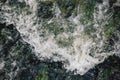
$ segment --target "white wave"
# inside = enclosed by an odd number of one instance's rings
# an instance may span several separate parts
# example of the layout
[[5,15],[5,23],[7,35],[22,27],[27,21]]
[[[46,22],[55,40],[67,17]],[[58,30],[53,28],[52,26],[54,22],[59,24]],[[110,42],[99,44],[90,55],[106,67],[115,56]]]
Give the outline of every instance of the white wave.
[[[48,20],[45,20],[41,18],[37,17],[37,12],[38,0],[22,0],[22,2],[24,2],[29,6],[26,10],[22,11],[14,6],[14,7],[9,7],[7,2],[3,7],[2,5],[2,10],[4,10],[3,18],[6,20],[2,22],[6,22],[9,24],[14,24],[19,32],[20,32],[22,37],[24,41],[28,42],[30,45],[34,47],[33,50],[34,50],[37,57],[42,60],[47,59],[51,59],[54,61],[63,61],[64,65],[64,66],[68,71],[72,71],[77,70],[76,73],[81,75],[85,74],[88,70],[92,68],[96,65],[104,61],[104,59],[113,54],[115,52],[114,51],[109,53],[104,51],[104,47],[103,46],[105,45],[106,39],[103,32],[103,29],[105,25],[105,23],[104,21],[108,18],[107,16],[109,15],[104,15],[108,9],[109,6],[108,1],[109,0],[104,0],[103,4],[96,4],[97,9],[98,7],[98,12],[96,9],[94,12],[94,23],[93,27],[97,30],[96,31],[92,33],[96,36],[93,38],[88,35],[86,35],[84,31],[87,25],[91,24],[89,23],[85,25],[81,24],[80,20],[81,16],[81,14],[78,14],[76,17],[74,16],[69,17],[71,18],[65,19],[60,14],[61,12],[59,8],[55,3],[53,8],[55,15],[52,19]],[[69,32],[66,31],[57,35],[57,37],[52,33],[51,33],[47,30],[42,29],[43,25],[46,24],[50,25],[53,21],[58,27],[67,28],[71,25],[68,24],[71,24],[75,29],[73,33]],[[71,45],[65,46],[61,46],[56,42],[59,40],[68,40],[68,43],[71,36],[72,38]],[[43,31],[44,33],[44,37],[39,35],[43,35]],[[32,12],[29,14],[27,14],[27,12]],[[106,8],[103,10],[101,9]]]

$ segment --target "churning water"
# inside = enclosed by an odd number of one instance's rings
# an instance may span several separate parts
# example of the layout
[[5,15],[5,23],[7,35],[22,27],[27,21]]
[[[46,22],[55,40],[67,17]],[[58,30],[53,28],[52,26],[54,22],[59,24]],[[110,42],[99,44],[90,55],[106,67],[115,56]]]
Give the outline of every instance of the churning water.
[[[120,42],[116,42],[114,46],[109,46],[104,31],[105,28],[108,23],[108,21],[111,17],[113,12],[109,11],[109,4],[108,0],[104,0],[103,3],[95,3],[95,7],[93,13],[92,12],[93,18],[94,19],[87,21],[83,15],[86,13],[82,12],[80,4],[75,7],[76,11],[74,10],[69,18],[65,18],[62,16],[62,12],[58,5],[54,2],[51,10],[53,14],[52,18],[47,18],[45,19],[39,16],[38,17],[38,12],[40,4],[39,5],[40,0],[13,0],[15,2],[8,0],[5,4],[1,6],[0,16],[1,22],[5,22],[8,24],[14,24],[20,33],[23,40],[30,44],[32,46],[36,56],[41,60],[51,59],[53,61],[62,61],[64,65],[64,69],[65,68],[69,71],[75,71],[75,73],[82,75],[86,73],[89,69],[93,68],[96,65],[104,61],[104,59],[110,56],[111,55],[115,54],[119,55],[120,49],[119,51],[120,45],[119,47]],[[85,19],[84,23],[83,23],[81,19]],[[42,1],[48,1],[46,0],[41,0]],[[118,33],[118,37],[120,37],[119,35]],[[86,33],[89,32],[89,34]]]

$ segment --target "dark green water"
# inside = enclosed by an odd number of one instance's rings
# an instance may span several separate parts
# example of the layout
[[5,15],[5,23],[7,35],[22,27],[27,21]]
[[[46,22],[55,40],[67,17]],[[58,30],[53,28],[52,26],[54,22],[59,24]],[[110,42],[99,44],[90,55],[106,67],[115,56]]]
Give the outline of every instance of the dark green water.
[[[13,24],[11,24],[7,25],[7,22],[3,22],[4,16],[1,16],[5,13],[4,12],[2,8],[3,5],[9,2],[10,5],[13,6],[17,4],[18,4],[17,0],[0,0],[0,80],[120,80],[120,57],[118,57],[119,55],[119,48],[118,51],[118,56],[114,55],[116,54],[110,56],[103,61],[105,62],[100,63],[83,75],[73,73],[76,71],[69,71],[63,67],[64,63],[65,62],[60,61],[56,61],[56,62],[51,59],[47,59],[41,60],[37,57],[36,56],[34,50],[33,52],[34,47],[32,47],[29,43],[25,42],[21,36],[20,32],[17,30],[15,25]],[[107,48],[109,52],[116,41],[117,42],[119,39],[114,32],[120,31],[120,6],[113,6],[113,3],[115,3],[115,0],[109,0],[110,7],[114,10],[113,13],[112,20],[109,27],[106,30],[106,34],[108,38],[108,47]],[[62,1],[56,0],[59,6],[60,6],[61,12],[63,9],[63,13],[61,15],[65,18],[67,18],[71,16],[74,11],[75,6],[76,8],[77,3],[75,1],[71,0],[72,1],[67,0],[60,0]],[[45,3],[44,1],[39,4],[43,4],[39,6],[40,13],[38,10],[38,14],[39,13],[38,17],[46,19],[48,19],[54,16],[51,11],[50,9],[53,4],[51,2],[47,2]],[[88,10],[85,14],[89,16],[87,18],[92,21],[92,17],[89,15],[93,13],[92,12],[92,7],[87,6],[87,8],[84,8]],[[94,6],[93,2],[96,1],[94,2],[102,3],[102,0],[90,0],[86,3],[91,6]],[[55,31],[53,32],[55,36],[56,35],[60,34],[63,30],[64,29],[58,28],[57,27],[57,32]],[[18,7],[21,6],[23,6],[20,8],[24,8],[25,4],[23,3],[19,3]],[[51,27],[49,30],[51,34],[52,30],[55,27]],[[91,28],[90,28],[86,31],[89,32],[86,34],[90,34]],[[75,27],[70,27],[70,29],[73,29]],[[43,11],[46,10],[45,12],[40,12],[42,11]],[[91,12],[87,12],[90,10]],[[113,28],[114,26],[115,28],[115,29]],[[68,31],[70,30],[68,29],[67,29]],[[67,44],[68,43],[64,44],[67,45]]]

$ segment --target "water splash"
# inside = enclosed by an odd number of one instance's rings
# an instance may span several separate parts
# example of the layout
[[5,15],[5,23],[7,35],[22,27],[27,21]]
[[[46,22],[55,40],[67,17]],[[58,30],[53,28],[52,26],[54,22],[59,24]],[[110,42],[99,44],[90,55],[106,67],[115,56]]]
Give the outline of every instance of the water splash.
[[[108,20],[112,14],[113,13],[105,14],[107,13],[109,9],[109,5],[108,0],[104,0],[103,3],[96,3],[95,9],[93,14],[94,16],[92,21],[85,22],[84,25],[81,21],[81,17],[82,19],[84,13],[81,13],[81,10],[79,5],[76,7],[77,11],[77,15],[74,14],[74,11],[73,13],[69,18],[65,18],[60,14],[62,13],[60,9],[56,3],[53,4],[52,11],[54,15],[51,19],[45,19],[38,17],[37,13],[38,15],[39,0],[18,0],[17,2],[21,3],[22,4],[24,3],[26,5],[19,5],[13,4],[11,5],[9,4],[10,0],[8,0],[1,8],[0,16],[1,22],[5,22],[9,24],[14,24],[19,32],[21,33],[21,37],[22,37],[24,41],[28,42],[32,47],[33,45],[33,50],[38,58],[41,60],[47,59],[51,59],[54,61],[63,61],[64,65],[65,68],[69,71],[76,71],[75,73],[83,75],[84,74],[90,69],[94,67],[96,65],[104,61],[105,58],[116,53],[120,54],[118,53],[119,49],[119,46],[117,42],[114,50],[110,50],[109,53],[105,48],[107,43],[106,38],[104,32],[103,32]],[[89,33],[91,34],[90,35],[86,34],[86,30],[92,23],[92,29],[94,29],[94,31]],[[44,1],[42,2],[46,1],[48,0],[42,0]]]

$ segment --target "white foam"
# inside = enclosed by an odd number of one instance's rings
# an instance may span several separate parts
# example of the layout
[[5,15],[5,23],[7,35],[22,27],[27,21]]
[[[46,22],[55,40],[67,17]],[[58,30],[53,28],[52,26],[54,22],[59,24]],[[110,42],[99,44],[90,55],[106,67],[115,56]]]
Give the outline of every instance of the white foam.
[[0,70],[4,68],[5,64],[4,60],[3,62],[0,63]]
[[[67,32],[60,33],[55,39],[55,35],[51,33],[47,30],[44,32],[45,36],[44,37],[40,36],[44,30],[42,29],[41,28],[44,23],[42,22],[42,18],[40,23],[38,20],[38,18],[36,14],[37,10],[37,5],[38,5],[37,1],[33,0],[25,0],[25,1],[30,7],[31,8],[27,9],[33,13],[29,14],[29,15],[24,12],[20,14],[18,14],[14,12],[8,13],[4,13],[4,16],[6,20],[5,22],[8,22],[9,24],[13,23],[16,27],[19,32],[20,32],[22,37],[24,41],[28,42],[30,45],[34,47],[33,51],[34,50],[37,57],[42,60],[47,59],[51,59],[54,61],[65,61],[64,66],[68,71],[72,71],[77,70],[76,73],[81,75],[85,74],[88,70],[92,68],[96,65],[104,61],[104,59],[110,55],[112,55],[112,52],[110,52],[108,56],[108,53],[102,52],[103,51],[103,47],[105,43],[105,38],[103,34],[102,35],[102,30],[104,26],[104,23],[102,20],[106,20],[106,16],[103,14],[107,11],[102,11],[102,8],[105,7],[105,10],[109,9],[104,6],[108,6],[108,2],[107,0],[103,3],[105,4],[96,4],[99,10],[98,13],[94,13],[94,27],[98,30],[93,33],[97,35],[96,36],[95,39],[85,34],[84,30],[89,23],[85,25],[82,25],[80,22],[81,14],[79,14],[75,17],[72,17],[72,16],[67,20],[61,17],[60,12],[61,14],[59,7],[56,7],[56,5],[53,6],[55,6],[55,10],[56,16],[52,18],[52,19],[48,21],[46,19],[45,24],[49,24],[53,22],[54,22],[59,25],[56,26],[67,28],[68,26],[69,28],[69,23],[70,23],[75,26],[75,30],[73,33]],[[73,44],[72,42],[70,46],[62,47],[60,47],[57,43],[58,38],[59,39],[63,39],[64,40],[70,38],[68,37],[72,37],[73,39]],[[4,10],[12,9],[15,10],[12,7],[10,8],[7,7],[7,5],[2,7],[4,7]],[[101,24],[98,24],[98,21],[101,21]],[[12,17],[11,14],[14,14]],[[103,25],[101,25],[102,23]],[[91,55],[92,53],[92,57]]]

